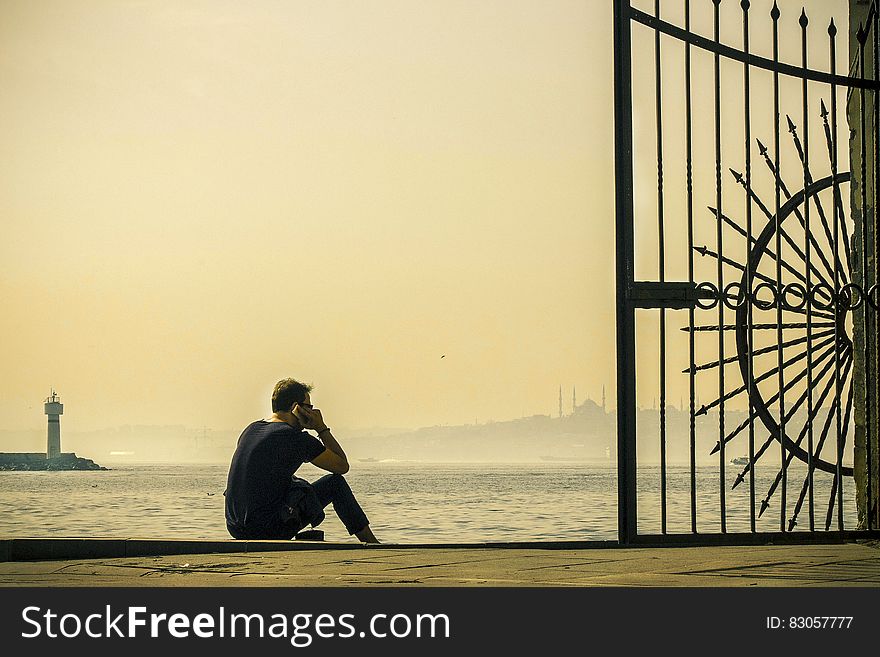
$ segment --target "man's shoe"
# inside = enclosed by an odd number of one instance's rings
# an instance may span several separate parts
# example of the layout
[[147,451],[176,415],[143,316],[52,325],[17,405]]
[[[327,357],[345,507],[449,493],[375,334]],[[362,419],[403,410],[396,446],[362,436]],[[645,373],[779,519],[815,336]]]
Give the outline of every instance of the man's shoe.
[[324,532],[321,530],[307,530],[299,532],[295,535],[294,540],[320,541],[324,541]]

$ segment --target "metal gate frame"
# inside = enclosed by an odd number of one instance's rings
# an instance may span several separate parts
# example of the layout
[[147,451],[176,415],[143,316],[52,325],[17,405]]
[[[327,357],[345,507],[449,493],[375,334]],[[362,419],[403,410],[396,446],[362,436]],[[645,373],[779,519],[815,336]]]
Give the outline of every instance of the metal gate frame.
[[[757,301],[754,265],[746,262],[742,286],[733,296],[722,283],[722,251],[718,250],[719,285],[694,281],[691,206],[689,210],[689,281],[666,281],[664,274],[662,126],[660,91],[660,35],[681,41],[685,48],[687,103],[688,195],[691,191],[690,55],[692,47],[715,54],[716,171],[719,248],[721,239],[720,84],[718,64],[721,57],[742,63],[745,77],[746,183],[738,179],[748,195],[750,152],[749,68],[772,71],[776,85],[776,194],[775,215],[777,241],[782,232],[780,225],[784,204],[780,202],[778,76],[783,75],[803,80],[805,122],[808,81],[827,84],[832,92],[834,136],[836,140],[836,86],[858,94],[861,102],[861,181],[867,180],[866,161],[869,156],[877,165],[880,136],[874,134],[870,155],[865,140],[865,97],[880,90],[877,7],[872,6],[867,22],[858,32],[860,55],[855,76],[838,75],[834,69],[836,27],[830,24],[831,72],[816,71],[807,67],[806,12],[799,18],[803,36],[803,66],[795,66],[779,61],[777,25],[780,13],[775,3],[771,14],[774,30],[774,59],[766,59],[749,52],[749,1],[742,0],[744,45],[742,51],[719,42],[719,0],[702,0],[714,5],[715,35],[712,40],[690,31],[690,0],[685,0],[685,28],[661,20],[659,0],[653,16],[631,6],[631,0],[614,0],[614,62],[617,367],[618,493],[618,539],[621,544],[671,543],[686,544],[746,544],[773,541],[827,541],[880,536],[878,521],[869,511],[866,530],[843,530],[842,493],[837,495],[838,527],[832,531],[818,531],[813,527],[812,474],[814,468],[812,415],[808,416],[811,443],[806,453],[810,483],[810,532],[793,532],[781,522],[780,532],[756,532],[754,489],[751,493],[751,532],[727,533],[724,521],[724,426],[723,422],[724,306],[733,298],[736,307],[748,306],[748,368],[752,363],[751,308]],[[720,444],[721,492],[721,533],[697,533],[693,446],[691,456],[691,496],[692,530],[690,534],[671,534],[666,531],[665,453],[666,309],[686,309],[690,314],[691,340],[691,383],[690,410],[692,447],[695,410],[693,330],[694,310],[703,299],[719,307],[720,374],[722,378]],[[656,59],[658,152],[659,280],[635,281],[634,218],[632,52],[632,25],[634,21],[654,30]],[[638,533],[636,434],[636,359],[635,310],[648,308],[660,310],[660,408],[662,531],[658,536]],[[840,374],[839,304],[846,303],[854,313],[856,293],[860,299],[866,336],[876,335],[876,317],[868,309],[877,310],[877,277],[872,288],[870,267],[859,285],[851,282],[845,291],[838,277],[839,262],[835,253],[834,284],[828,298],[834,315],[834,360],[838,397]],[[833,154],[833,175],[826,181],[811,181],[807,157],[804,163],[804,190],[801,197],[807,212],[806,237],[810,240],[809,195],[820,183],[833,187],[836,201],[844,174],[838,174]],[[793,445],[785,432],[784,391],[782,387],[782,350],[779,346],[780,426],[776,437],[780,447],[783,478]],[[873,491],[870,465],[879,450],[876,418],[867,417],[868,509],[873,507],[878,491]],[[876,223],[866,195],[866,185],[861,185],[862,242],[878,253],[874,240],[868,241],[868,216]],[[810,285],[809,271],[805,291],[807,326],[820,297]],[[774,292],[781,339],[782,310],[787,308],[780,274]],[[843,478],[840,432],[841,400],[837,401],[838,454],[835,483]],[[865,366],[865,413],[871,413],[871,382]],[[874,206],[879,205],[876,165],[872,165]],[[880,129],[879,102],[873,102],[874,130]],[[864,363],[871,362],[868,351],[877,347],[864,338]],[[873,75],[866,76],[866,52],[870,47]],[[753,410],[753,389],[749,378],[749,417]],[[837,248],[837,208],[834,208],[834,244]],[[750,468],[755,462],[754,447],[750,441]],[[812,405],[811,368],[807,394]],[[751,244],[751,216],[746,241]],[[806,265],[810,268],[810,252],[807,248]],[[786,265],[777,257],[777,269]]]

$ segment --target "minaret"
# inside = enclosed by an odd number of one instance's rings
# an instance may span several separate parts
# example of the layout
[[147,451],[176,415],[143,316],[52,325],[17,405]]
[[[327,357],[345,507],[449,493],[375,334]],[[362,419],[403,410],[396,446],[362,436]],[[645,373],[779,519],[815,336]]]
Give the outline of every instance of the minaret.
[[59,456],[61,452],[60,429],[60,417],[63,413],[63,407],[57,394],[53,388],[51,396],[46,399],[44,407],[45,413],[48,417],[48,429],[47,458],[51,459]]
[[603,384],[602,391],[602,408],[603,412],[606,412],[606,398],[605,387]]
[[576,401],[576,388],[577,387],[573,386],[572,397],[572,414],[574,414],[577,406]]
[[559,410],[559,417],[561,418],[563,414],[562,390],[562,386],[560,384],[559,391],[559,396],[558,400]]

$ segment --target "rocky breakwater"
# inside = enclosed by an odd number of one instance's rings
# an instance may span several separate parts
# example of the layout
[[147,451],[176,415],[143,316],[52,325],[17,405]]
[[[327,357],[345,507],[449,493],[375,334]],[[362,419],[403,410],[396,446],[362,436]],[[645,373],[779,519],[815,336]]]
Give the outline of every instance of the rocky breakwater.
[[58,471],[86,471],[109,470],[97,464],[90,459],[79,457],[74,453],[63,453],[51,459],[47,458],[45,453],[0,453],[0,471],[43,471],[47,470]]

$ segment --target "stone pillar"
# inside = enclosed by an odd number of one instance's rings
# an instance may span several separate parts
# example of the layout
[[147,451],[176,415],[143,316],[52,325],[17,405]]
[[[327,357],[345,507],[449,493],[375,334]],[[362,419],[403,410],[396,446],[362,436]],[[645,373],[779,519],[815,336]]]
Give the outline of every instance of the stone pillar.
[[[855,436],[853,446],[853,459],[859,528],[866,528],[869,510],[867,500],[868,477],[871,476],[873,529],[878,529],[878,500],[880,493],[878,460],[880,456],[880,423],[878,419],[878,367],[877,312],[869,308],[868,327],[865,326],[863,311],[858,310],[853,313],[853,336],[855,355],[853,368]],[[855,89],[851,89],[847,110],[850,131],[851,211],[855,227],[852,239],[853,281],[864,287],[866,272],[869,284],[877,283],[877,214],[875,210],[875,128],[873,118],[875,95],[871,90],[865,93],[865,135],[861,129],[861,94]],[[869,4],[868,0],[850,0],[849,60],[851,73],[857,76],[860,50],[857,35],[869,15]],[[865,77],[874,78],[873,41],[877,36],[873,32],[869,35],[865,48]],[[866,438],[870,433],[872,464],[867,462]],[[865,173],[863,177],[861,152],[863,138],[866,146]],[[870,398],[866,404],[866,370],[870,381]],[[866,430],[866,406],[870,412],[870,432]],[[863,243],[862,233],[867,221],[868,243]],[[867,205],[862,207],[862,187],[867,192]],[[865,358],[865,342],[867,336],[869,347],[868,359]]]

